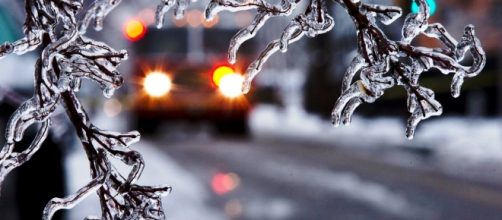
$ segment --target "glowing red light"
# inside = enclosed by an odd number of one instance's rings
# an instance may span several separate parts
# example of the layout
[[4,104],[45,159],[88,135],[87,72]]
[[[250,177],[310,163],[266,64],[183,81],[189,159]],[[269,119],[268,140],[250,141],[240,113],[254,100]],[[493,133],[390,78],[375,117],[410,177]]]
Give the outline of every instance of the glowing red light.
[[214,192],[219,195],[223,195],[228,193],[234,190],[239,184],[239,179],[237,175],[232,173],[218,173],[213,176],[211,183],[211,186]]

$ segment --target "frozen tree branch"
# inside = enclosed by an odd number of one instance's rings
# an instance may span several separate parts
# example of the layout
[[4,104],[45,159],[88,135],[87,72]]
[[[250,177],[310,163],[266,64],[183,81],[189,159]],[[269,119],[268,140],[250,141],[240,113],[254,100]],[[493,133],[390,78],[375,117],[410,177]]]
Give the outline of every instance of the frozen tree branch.
[[[82,36],[93,21],[95,30],[102,29],[104,18],[121,0],[96,0],[85,14],[82,23],[77,22],[76,15],[82,8],[83,0],[25,0],[26,18],[24,26],[24,37],[14,42],[7,42],[0,46],[0,58],[13,53],[19,55],[42,47],[42,52],[36,64],[35,79],[35,93],[16,110],[8,122],[5,134],[6,142],[0,152],[0,184],[10,171],[28,161],[37,151],[47,136],[56,107],[62,103],[77,132],[90,162],[92,181],[75,193],[65,198],[54,198],[47,204],[42,219],[50,219],[57,210],[71,208],[94,191],[98,194],[102,208],[101,219],[164,219],[160,197],[170,191],[170,187],[148,187],[135,184],[144,169],[144,161],[139,153],[130,149],[131,145],[139,140],[139,132],[119,133],[101,130],[91,123],[84,108],[75,94],[80,88],[82,79],[94,81],[102,88],[104,96],[109,97],[122,85],[123,80],[116,68],[127,56],[126,51],[116,51],[105,44]],[[378,26],[377,21],[385,25],[391,24],[402,15],[401,9],[397,7],[366,4],[359,0],[333,0],[343,7],[352,18],[357,30],[358,54],[347,69],[342,85],[342,93],[335,105],[332,115],[334,125],[349,124],[356,108],[363,103],[371,103],[381,97],[386,90],[396,85],[402,86],[408,94],[408,110],[411,114],[408,122],[407,137],[412,138],[419,121],[442,114],[442,106],[435,98],[434,92],[420,85],[419,80],[422,73],[431,69],[437,69],[446,75],[453,74],[453,80],[451,86],[452,96],[458,97],[464,80],[478,75],[485,65],[486,56],[471,24],[467,26],[460,41],[453,38],[441,24],[429,24],[429,9],[424,0],[417,0],[420,9],[419,13],[407,15],[402,30],[402,40],[390,40]],[[248,93],[252,79],[258,74],[269,57],[278,51],[286,52],[289,45],[305,36],[312,37],[328,32],[334,27],[334,20],[327,12],[326,0],[308,0],[308,6],[285,27],[280,38],[270,42],[257,58],[247,69],[243,90]],[[237,33],[230,41],[228,62],[235,64],[237,51],[243,43],[252,38],[271,17],[290,16],[302,0],[282,0],[277,4],[271,4],[263,0],[238,1],[234,0],[211,0],[204,15],[209,20],[221,11],[257,10],[257,14],[251,24]],[[161,25],[168,10],[174,6],[176,18],[182,16],[189,3],[189,0],[163,0],[157,11],[157,25]],[[412,45],[411,41],[420,35],[425,35],[438,40],[445,45],[441,48],[430,48]],[[37,125],[36,135],[26,150],[16,153],[16,145],[23,139],[25,130]],[[132,167],[131,171],[123,177],[109,160],[110,155]],[[474,60],[468,67],[461,64],[468,52]],[[357,74],[360,79],[353,82]]]
[[[309,5],[306,9],[304,13],[294,18],[288,25],[283,32],[282,36],[278,39],[270,42],[255,61],[251,63],[246,72],[246,77],[243,86],[243,91],[247,93],[250,88],[251,82],[261,69],[270,56],[279,51],[286,52],[288,45],[298,40],[304,36],[314,37],[319,34],[325,33],[331,30],[335,24],[333,18],[326,13],[326,6],[324,1],[320,0],[311,0]],[[256,9],[258,12],[252,24],[238,32],[231,40],[229,50],[229,55],[228,59],[230,63],[235,63],[237,52],[241,45],[246,41],[254,37],[259,30],[271,16],[287,16],[291,14],[300,1],[289,2],[288,0],[283,0],[277,5],[272,5],[262,0],[256,1],[236,2],[229,0],[211,0],[206,9],[206,19],[211,19],[217,13],[223,10],[235,11]]]
[[[423,72],[434,68],[445,74],[454,74],[451,89],[453,97],[458,97],[464,78],[469,78],[478,75],[486,63],[486,56],[476,36],[472,25],[468,25],[460,42],[456,41],[445,29],[441,24],[428,24],[429,10],[425,0],[418,0],[420,11],[415,14],[409,14],[406,18],[402,30],[402,41],[391,41],[377,26],[376,21],[380,19],[385,24],[389,24],[402,13],[396,7],[370,6],[359,1],[343,0],[337,0],[346,10],[353,19],[357,30],[359,54],[354,60],[348,69],[344,78],[342,95],[338,100],[332,113],[333,123],[337,126],[342,122],[348,125],[355,109],[364,102],[370,103],[381,97],[386,89],[399,85],[405,88],[408,94],[408,110],[411,114],[407,127],[407,137],[412,138],[419,121],[442,114],[442,105],[435,99],[433,90],[420,86],[419,78]],[[421,34],[440,40],[446,48],[429,48],[411,45],[412,40]],[[474,59],[472,66],[464,66],[460,63],[468,51]],[[361,79],[351,84],[353,77],[358,72]]]
[[[464,80],[478,75],[485,65],[486,56],[471,24],[465,28],[464,34],[459,42],[452,37],[441,24],[436,23],[432,24],[428,23],[430,12],[425,0],[417,0],[420,9],[419,13],[411,13],[406,17],[402,30],[402,40],[390,40],[385,33],[378,27],[377,20],[385,25],[391,24],[402,15],[402,11],[399,7],[368,4],[360,0],[334,0],[334,2],[343,7],[352,19],[357,30],[358,53],[348,68],[342,82],[342,93],[336,103],[332,113],[333,124],[337,127],[340,123],[349,124],[353,113],[357,107],[363,103],[372,103],[383,95],[386,90],[397,85],[402,86],[408,92],[408,110],[411,114],[408,122],[406,136],[411,139],[419,122],[430,117],[442,114],[442,106],[434,97],[434,92],[420,85],[418,81],[422,73],[434,68],[445,74],[453,74],[453,79],[451,87],[452,97],[458,97]],[[291,20],[284,30],[280,38],[269,43],[254,62],[250,64],[246,72],[243,87],[243,92],[248,92],[253,78],[258,74],[269,57],[278,51],[286,52],[288,46],[304,36],[313,37],[330,31],[334,26],[334,19],[327,13],[326,0],[305,0],[309,2],[306,10]],[[276,16],[288,16],[294,11],[301,0],[281,0],[279,4],[274,5],[262,0],[211,0],[206,8],[205,15],[207,19],[211,19],[221,11],[236,11],[256,9],[257,13],[251,24],[237,32],[230,42],[228,59],[230,63],[235,63],[238,49],[246,41],[254,37],[269,18]],[[420,35],[425,35],[438,40],[444,44],[444,48],[430,48],[411,45],[412,40]],[[183,0],[164,0],[157,13],[158,27],[162,24],[164,15],[170,7],[176,4],[182,4]],[[461,64],[468,52],[474,60],[470,66],[465,66]],[[353,78],[359,74],[359,79],[353,83]]]
[[190,4],[190,1],[198,1],[196,0],[161,0],[161,4],[158,5],[156,12],[156,27],[161,28],[165,19],[165,16],[169,11],[172,7],[174,10],[174,14],[176,19],[179,19],[183,17],[186,10]]
[[[0,184],[10,171],[28,161],[46,139],[56,107],[62,103],[70,119],[77,132],[89,160],[93,180],[75,193],[65,198],[54,198],[46,206],[43,213],[43,219],[50,219],[57,210],[72,208],[91,193],[97,192],[102,206],[101,219],[165,219],[160,197],[169,192],[171,188],[163,186],[155,187],[142,186],[135,184],[141,175],[144,165],[143,157],[137,152],[130,149],[131,145],[139,140],[140,136],[138,132],[118,133],[98,129],[90,121],[85,110],[75,94],[80,88],[82,79],[94,81],[102,88],[105,97],[111,97],[116,89],[122,85],[123,79],[116,69],[121,62],[127,58],[126,51],[117,51],[103,43],[89,39],[82,35],[90,21],[95,19],[95,29],[100,29],[104,17],[120,1],[96,1],[86,15],[83,23],[78,26],[75,16],[82,6],[82,1],[58,0],[26,0],[26,12],[27,16],[24,28],[25,37],[12,43],[4,43],[0,48],[0,58],[11,53],[22,54],[39,47],[43,49],[36,64],[35,77],[35,93],[15,111],[8,122],[5,134],[6,142],[0,152]],[[28,148],[21,152],[15,152],[16,145],[23,139],[26,129],[39,123],[37,134]],[[114,157],[133,168],[127,176],[122,176],[107,158]]]

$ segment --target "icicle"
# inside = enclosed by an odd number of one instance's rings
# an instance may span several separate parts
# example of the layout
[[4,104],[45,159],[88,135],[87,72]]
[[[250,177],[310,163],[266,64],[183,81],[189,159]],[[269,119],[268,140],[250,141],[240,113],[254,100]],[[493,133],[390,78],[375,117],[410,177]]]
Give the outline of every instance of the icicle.
[[86,32],[88,27],[93,20],[94,20],[94,28],[97,32],[103,29],[104,22],[104,18],[123,0],[96,0],[90,9],[88,9],[80,25],[79,29],[81,33],[85,33]]

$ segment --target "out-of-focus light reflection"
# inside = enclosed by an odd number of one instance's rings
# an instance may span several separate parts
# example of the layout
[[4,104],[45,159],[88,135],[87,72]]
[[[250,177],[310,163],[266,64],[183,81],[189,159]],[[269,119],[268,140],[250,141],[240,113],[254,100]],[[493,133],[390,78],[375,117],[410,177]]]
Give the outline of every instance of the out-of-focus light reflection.
[[238,200],[231,200],[225,203],[224,210],[225,215],[232,219],[242,216],[243,211],[243,207],[240,201]]
[[219,17],[216,15],[213,19],[209,21],[204,18],[203,14],[204,13],[199,10],[193,10],[186,12],[185,16],[178,18],[175,16],[173,16],[172,21],[176,27],[185,27],[187,24],[191,27],[198,27],[202,25],[205,28],[211,28],[216,25],[219,21]]
[[122,110],[122,105],[117,99],[111,98],[113,99],[106,100],[103,105],[103,110],[105,114],[109,117],[114,117],[118,115]]
[[167,74],[162,72],[154,72],[147,74],[143,82],[143,87],[146,93],[151,96],[154,97],[160,97],[166,95],[170,90],[172,86],[171,80]]
[[188,24],[192,27],[197,27],[201,25],[202,24],[203,16],[202,12],[198,10],[191,10],[193,11],[189,11],[186,15]]
[[173,16],[172,19],[173,22],[176,27],[185,27],[183,26],[187,25],[187,18],[188,17],[184,16],[180,18],[175,17],[177,16]]
[[234,173],[223,173],[219,172],[221,173],[216,173],[212,178],[211,185],[213,192],[219,195],[223,195],[228,193],[236,189],[240,184],[240,179],[238,175]]
[[138,17],[141,18],[142,22],[143,20],[145,24],[147,26],[149,26],[155,23],[155,11],[151,8],[145,8],[138,13]]
[[231,98],[235,98],[243,94],[242,91],[242,86],[244,79],[240,74],[236,74],[235,73],[231,74],[228,74],[223,76],[220,80],[219,85],[219,89],[222,94],[226,97]]
[[124,25],[124,34],[126,37],[128,39],[132,41],[136,41],[142,38],[146,33],[146,27],[143,22],[137,19],[129,19]]

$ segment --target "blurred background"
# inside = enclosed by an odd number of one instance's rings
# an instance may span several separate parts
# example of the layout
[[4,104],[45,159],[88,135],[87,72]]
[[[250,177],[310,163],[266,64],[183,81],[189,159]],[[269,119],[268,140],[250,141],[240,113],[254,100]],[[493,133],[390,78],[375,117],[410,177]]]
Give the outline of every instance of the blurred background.
[[[451,77],[432,70],[422,77],[422,84],[436,92],[436,97],[444,106],[443,116],[424,121],[419,125],[414,141],[405,139],[405,126],[407,117],[405,92],[399,88],[389,90],[377,103],[361,105],[350,127],[332,128],[329,118],[331,110],[340,93],[342,76],[356,52],[356,33],[351,20],[339,6],[330,5],[330,13],[337,22],[333,31],[312,39],[304,39],[292,45],[287,53],[273,55],[255,81],[249,95],[239,93],[242,72],[271,40],[278,38],[290,18],[272,18],[255,38],[245,43],[240,51],[236,65],[226,63],[228,44],[233,35],[252,21],[255,12],[224,13],[209,23],[202,18],[206,1],[193,3],[182,20],[167,16],[165,28],[158,29],[154,27],[156,1],[138,0],[124,2],[105,19],[105,28],[102,32],[89,31],[88,36],[103,41],[117,49],[128,49],[130,57],[119,67],[127,82],[112,99],[106,99],[98,94],[99,86],[85,82],[79,95],[96,126],[119,131],[141,130],[142,141],[132,147],[143,154],[147,165],[140,184],[170,184],[175,190],[163,200],[167,217],[175,220],[248,219],[267,220],[296,219],[502,219],[502,57],[502,2],[493,0],[427,0],[434,12],[430,22],[441,22],[457,40],[461,37],[465,25],[474,24],[488,57],[486,68],[479,76],[466,81],[460,98],[455,99],[450,96]],[[10,174],[2,186],[0,201],[0,220],[39,219],[46,202],[54,196],[62,197],[76,191],[90,180],[88,163],[77,138],[63,111],[59,109],[50,138],[32,160]],[[2,132],[10,113],[32,94],[34,65],[40,51],[21,56],[11,56],[0,61],[0,127]],[[0,0],[0,43],[21,38],[24,9],[23,1]],[[72,210],[59,212],[55,219],[83,219],[86,215],[100,215],[97,197],[91,196]],[[391,39],[400,39],[403,18],[394,24],[383,28]],[[401,6],[406,14],[413,10],[412,1],[368,1]],[[438,43],[426,38],[421,38],[415,43],[435,47]],[[44,173],[44,178],[38,178],[35,174]]]

